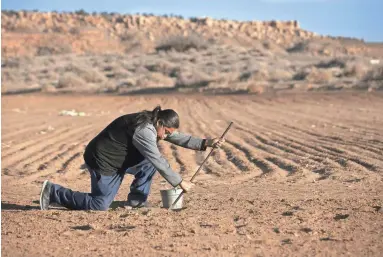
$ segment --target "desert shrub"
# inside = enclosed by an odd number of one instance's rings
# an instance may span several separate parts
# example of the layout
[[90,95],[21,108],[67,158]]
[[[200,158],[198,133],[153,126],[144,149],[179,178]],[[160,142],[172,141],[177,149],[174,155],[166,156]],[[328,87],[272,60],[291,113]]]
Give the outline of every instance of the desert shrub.
[[[286,51],[282,47],[275,43],[271,41],[265,40],[267,41],[262,42],[262,45],[264,49],[260,48],[257,49],[260,50],[261,55],[273,53],[282,54],[286,54]],[[269,50],[267,51],[263,50],[265,49]]]
[[59,54],[65,54],[72,53],[72,49],[71,45],[67,44],[57,44],[59,45],[47,44],[49,45],[44,45],[37,47],[36,51],[36,55],[39,56],[43,56]]
[[290,53],[308,53],[313,54],[330,55],[336,53],[346,53],[346,51],[345,47],[338,42],[338,41],[325,39],[321,39],[321,40],[316,39],[314,40],[308,40],[295,43],[292,47],[285,49]]
[[280,81],[284,81],[291,80],[293,76],[294,75],[290,72],[286,70],[278,69],[274,69],[269,72],[269,80],[272,81],[276,82]]
[[293,80],[305,80],[306,76],[308,75],[310,71],[305,70],[301,70],[299,71],[293,75]]
[[346,67],[346,63],[345,61],[338,58],[334,58],[328,61],[322,61],[316,65],[314,65],[318,68],[333,68],[335,67],[344,68]]
[[152,88],[157,87],[173,87],[175,83],[174,79],[171,78],[161,73],[155,72],[151,72],[153,73],[149,73],[144,76],[143,76],[137,80],[137,86],[144,87],[148,87]]
[[296,80],[305,80],[312,83],[324,83],[329,82],[332,78],[332,72],[331,70],[323,69],[319,69],[313,68],[309,70],[300,71],[293,76],[293,79]]
[[287,51],[291,53],[306,52],[317,52],[321,50],[322,49],[322,45],[318,42],[304,41],[302,42],[298,42],[291,46],[292,47],[287,48]]
[[76,74],[72,73],[66,73],[60,77],[58,81],[57,88],[82,88],[86,86],[86,82],[82,79],[77,76]]
[[150,73],[147,68],[139,64],[140,65],[136,65],[136,67],[134,69],[134,73],[137,74],[146,74]]
[[120,35],[120,41],[122,42],[129,41],[133,41],[137,39],[137,32],[126,32]]
[[306,77],[306,80],[310,81],[308,82],[319,83],[324,83],[329,82],[332,78],[332,72],[328,70],[319,69],[315,70],[314,68]]
[[140,41],[131,42],[131,43],[125,47],[124,52],[125,54],[129,54],[138,53],[144,51],[145,51],[145,44],[144,44]]
[[69,33],[73,35],[79,35],[81,32],[80,28],[76,27],[73,27],[69,29]]
[[[32,82],[37,80],[37,78],[35,74],[31,73],[27,73],[24,77],[24,81],[28,83]],[[49,79],[49,76],[45,76],[48,77]]]
[[162,40],[157,44],[156,49],[158,51],[164,50],[165,51],[174,50],[180,52],[184,52],[190,49],[194,49],[199,50],[206,49],[208,46],[208,42],[201,36],[197,34],[191,34],[186,36],[182,35],[173,35],[166,38]]
[[261,94],[265,92],[265,87],[264,85],[254,84],[250,84],[247,88],[247,92],[250,94]]
[[103,70],[103,71],[108,72],[112,71],[116,68],[115,67],[108,65],[104,67]]
[[123,17],[120,16],[116,18],[115,21],[117,23],[124,23],[124,21]]
[[256,81],[264,81],[269,79],[269,73],[266,71],[268,70],[253,70],[255,71],[250,71],[242,73],[239,77],[238,79],[242,82],[243,81],[255,80]]
[[210,84],[209,83],[213,81],[208,75],[200,71],[195,70],[189,71],[185,70],[181,70],[178,74],[176,81],[175,87],[180,88],[197,88],[206,87]]
[[125,31],[127,32],[123,32],[120,36],[120,40],[121,44],[124,48],[124,53],[127,54],[140,53],[141,51],[145,51],[146,47],[148,47],[149,46],[143,42],[146,42],[146,39],[144,39],[142,33],[138,32],[130,31]]
[[36,49],[36,55],[41,56],[51,55],[72,53],[72,44],[68,41],[63,38],[53,34],[49,34],[48,36],[40,41],[38,46]]
[[249,72],[245,72],[240,75],[239,78],[240,81],[246,81],[250,79],[252,74],[252,73],[250,70]]
[[383,84],[383,65],[381,66],[375,67],[369,70],[365,76],[363,77],[362,81],[369,82],[369,81],[382,82]]
[[103,72],[105,72],[105,77],[109,78],[120,79],[128,78],[131,73],[119,65],[114,65],[107,65],[102,68]]
[[28,25],[20,24],[21,25],[17,25],[9,30],[19,33],[26,33],[24,34],[33,33],[38,33],[42,31],[38,28],[29,24]]
[[145,65],[145,68],[150,71],[153,72],[160,72],[164,74],[169,75],[173,73],[176,66],[172,63],[168,61],[164,60],[160,60],[152,64],[149,64]]
[[58,91],[55,89],[57,88],[52,85],[46,84],[45,84],[41,86],[41,92],[46,93],[52,93]]
[[2,60],[1,68],[19,68],[20,64],[19,65],[19,60],[16,58],[10,58],[3,61]]
[[75,74],[79,77],[83,79],[85,81],[91,83],[97,83],[101,82],[105,80],[105,77],[96,70],[95,70],[91,68],[87,68],[74,65],[68,65],[65,70],[68,72],[71,72]]
[[41,56],[56,54],[54,53],[56,52],[54,48],[43,46],[36,48],[36,55]]
[[15,73],[2,69],[1,71],[2,83],[3,84],[8,82],[12,82],[17,81],[17,77]]
[[74,14],[86,16],[89,15],[85,10],[81,9],[74,12],[76,13]]
[[113,93],[118,91],[118,86],[114,83],[110,81],[107,81],[103,83],[99,86],[99,90],[98,91],[102,93]]
[[357,89],[366,89],[370,92],[383,89],[383,65],[381,66],[375,67],[369,70],[361,80],[356,86]]
[[368,68],[364,65],[361,63],[354,63],[352,64],[347,64],[344,70],[343,76],[350,77],[354,77],[358,79],[360,79],[364,77],[368,71]]
[[137,86],[137,80],[139,79],[135,78],[129,78],[127,79],[126,79],[119,83],[117,85],[118,88],[126,88],[133,87]]

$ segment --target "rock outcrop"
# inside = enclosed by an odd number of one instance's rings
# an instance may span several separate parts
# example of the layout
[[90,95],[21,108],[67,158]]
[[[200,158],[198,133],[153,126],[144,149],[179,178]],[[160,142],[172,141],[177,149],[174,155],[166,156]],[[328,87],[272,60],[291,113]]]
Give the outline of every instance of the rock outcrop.
[[2,11],[2,52],[4,56],[27,56],[69,53],[83,54],[90,53],[124,53],[132,51],[149,52],[153,50],[156,43],[164,37],[175,34],[197,33],[209,39],[219,42],[249,46],[258,40],[267,40],[279,45],[287,47],[297,42],[320,36],[314,33],[301,29],[297,21],[250,21],[244,22],[228,20],[215,20],[208,17],[184,19],[178,16],[173,17],[142,15],[96,14],[91,15],[84,13],[31,12],[21,11]]

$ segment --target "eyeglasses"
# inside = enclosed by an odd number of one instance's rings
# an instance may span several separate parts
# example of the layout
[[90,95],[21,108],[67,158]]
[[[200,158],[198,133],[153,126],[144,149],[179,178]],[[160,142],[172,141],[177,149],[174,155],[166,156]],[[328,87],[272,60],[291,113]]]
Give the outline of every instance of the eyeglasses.
[[172,134],[172,132],[168,131],[170,130],[165,129],[165,135],[168,136]]
[[176,130],[177,129],[169,128],[164,127],[164,133],[165,137],[172,135]]

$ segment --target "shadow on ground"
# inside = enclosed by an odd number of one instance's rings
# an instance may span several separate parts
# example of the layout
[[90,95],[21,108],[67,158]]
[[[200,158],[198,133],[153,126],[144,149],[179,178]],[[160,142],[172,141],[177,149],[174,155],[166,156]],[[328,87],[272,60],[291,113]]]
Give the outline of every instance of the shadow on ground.
[[2,211],[9,210],[36,210],[40,209],[39,206],[23,205],[16,204],[12,203],[3,202],[2,201],[1,206]]

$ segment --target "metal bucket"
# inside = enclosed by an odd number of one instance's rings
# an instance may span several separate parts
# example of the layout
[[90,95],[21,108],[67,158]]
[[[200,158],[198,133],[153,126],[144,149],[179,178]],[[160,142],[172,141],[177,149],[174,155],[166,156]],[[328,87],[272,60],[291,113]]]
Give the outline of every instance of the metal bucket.
[[[170,208],[173,203],[182,192],[184,190],[180,189],[172,188],[174,189],[164,190],[160,190],[163,206],[163,208]],[[183,203],[183,195],[180,199],[172,209],[182,209]]]

